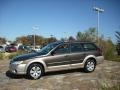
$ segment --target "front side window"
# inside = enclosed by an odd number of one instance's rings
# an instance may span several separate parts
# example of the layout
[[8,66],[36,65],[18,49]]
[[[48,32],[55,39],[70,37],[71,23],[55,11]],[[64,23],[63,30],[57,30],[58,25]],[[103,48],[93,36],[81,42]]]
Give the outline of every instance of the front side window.
[[83,51],[82,46],[80,43],[72,43],[71,46],[71,51],[72,53],[76,52],[80,52]]
[[48,53],[54,48],[58,45],[60,44],[58,43],[53,43],[49,44],[45,46],[38,52],[36,53],[44,55]]
[[70,49],[69,44],[65,44],[58,46],[56,50],[53,52],[56,54],[63,54],[71,52],[70,51]]

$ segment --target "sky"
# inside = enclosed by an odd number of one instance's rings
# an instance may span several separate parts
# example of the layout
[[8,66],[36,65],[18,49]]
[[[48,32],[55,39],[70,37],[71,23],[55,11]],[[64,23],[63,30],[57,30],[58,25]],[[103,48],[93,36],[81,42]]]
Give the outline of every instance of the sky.
[[15,40],[15,38],[21,36],[26,35],[30,35],[34,33],[35,33],[44,37],[50,37],[50,35],[52,35],[58,39],[70,36],[76,37],[77,32],[81,31],[82,32],[83,32],[91,27],[97,27],[97,12],[94,11],[93,8],[95,6],[102,8],[105,11],[102,13],[100,13],[100,18],[99,31],[100,35],[104,35],[105,38],[111,38],[114,42],[116,41],[115,32],[116,31],[120,31],[120,0],[0,0],[0,37],[4,37],[8,39],[9,40]]

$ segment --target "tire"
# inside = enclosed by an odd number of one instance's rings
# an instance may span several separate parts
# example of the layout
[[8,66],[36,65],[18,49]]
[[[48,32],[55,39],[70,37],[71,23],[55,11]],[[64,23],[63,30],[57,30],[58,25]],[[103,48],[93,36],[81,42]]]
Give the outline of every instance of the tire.
[[40,64],[34,63],[32,64],[28,67],[27,74],[31,79],[39,79],[43,74],[43,68]]
[[89,72],[93,72],[94,71],[96,67],[96,63],[94,59],[88,59],[85,64],[84,67],[84,71],[88,73]]

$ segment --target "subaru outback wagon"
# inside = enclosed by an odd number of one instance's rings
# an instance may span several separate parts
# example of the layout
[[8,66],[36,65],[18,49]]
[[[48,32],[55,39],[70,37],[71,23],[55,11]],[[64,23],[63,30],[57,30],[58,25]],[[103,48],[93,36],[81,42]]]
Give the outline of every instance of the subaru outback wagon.
[[78,68],[82,67],[83,68],[85,72],[91,72],[95,70],[96,65],[102,62],[103,62],[104,58],[101,51],[94,43],[88,42],[54,42],[52,43],[51,43],[42,48],[39,52],[22,55],[18,56],[14,58],[10,61],[9,70],[14,74],[25,74],[29,76],[30,78],[35,79],[39,79],[44,73],[52,71],[65,70]]

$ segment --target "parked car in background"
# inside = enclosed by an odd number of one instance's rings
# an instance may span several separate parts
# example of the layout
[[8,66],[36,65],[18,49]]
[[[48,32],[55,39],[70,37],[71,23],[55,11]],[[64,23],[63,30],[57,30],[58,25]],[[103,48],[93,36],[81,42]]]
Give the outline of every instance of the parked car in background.
[[95,69],[96,65],[103,62],[104,58],[102,54],[102,52],[94,43],[88,42],[55,42],[51,43],[42,48],[39,52],[22,55],[16,57],[11,60],[10,63],[9,68],[10,72],[14,73],[15,74],[26,74],[33,79],[37,79],[41,77],[44,73],[52,71],[65,70],[78,68],[82,67],[83,68],[85,72],[93,72]]
[[8,52],[16,52],[17,50],[17,48],[15,46],[9,45],[5,47],[5,51]]
[[0,46],[0,52],[5,52],[5,50],[3,46]]
[[29,53],[33,52],[37,52],[33,50],[31,50],[33,49],[28,46],[24,45],[20,45],[18,48],[18,50],[21,50]]
[[35,51],[38,52],[40,51],[40,46],[36,46],[35,48],[31,48]]

